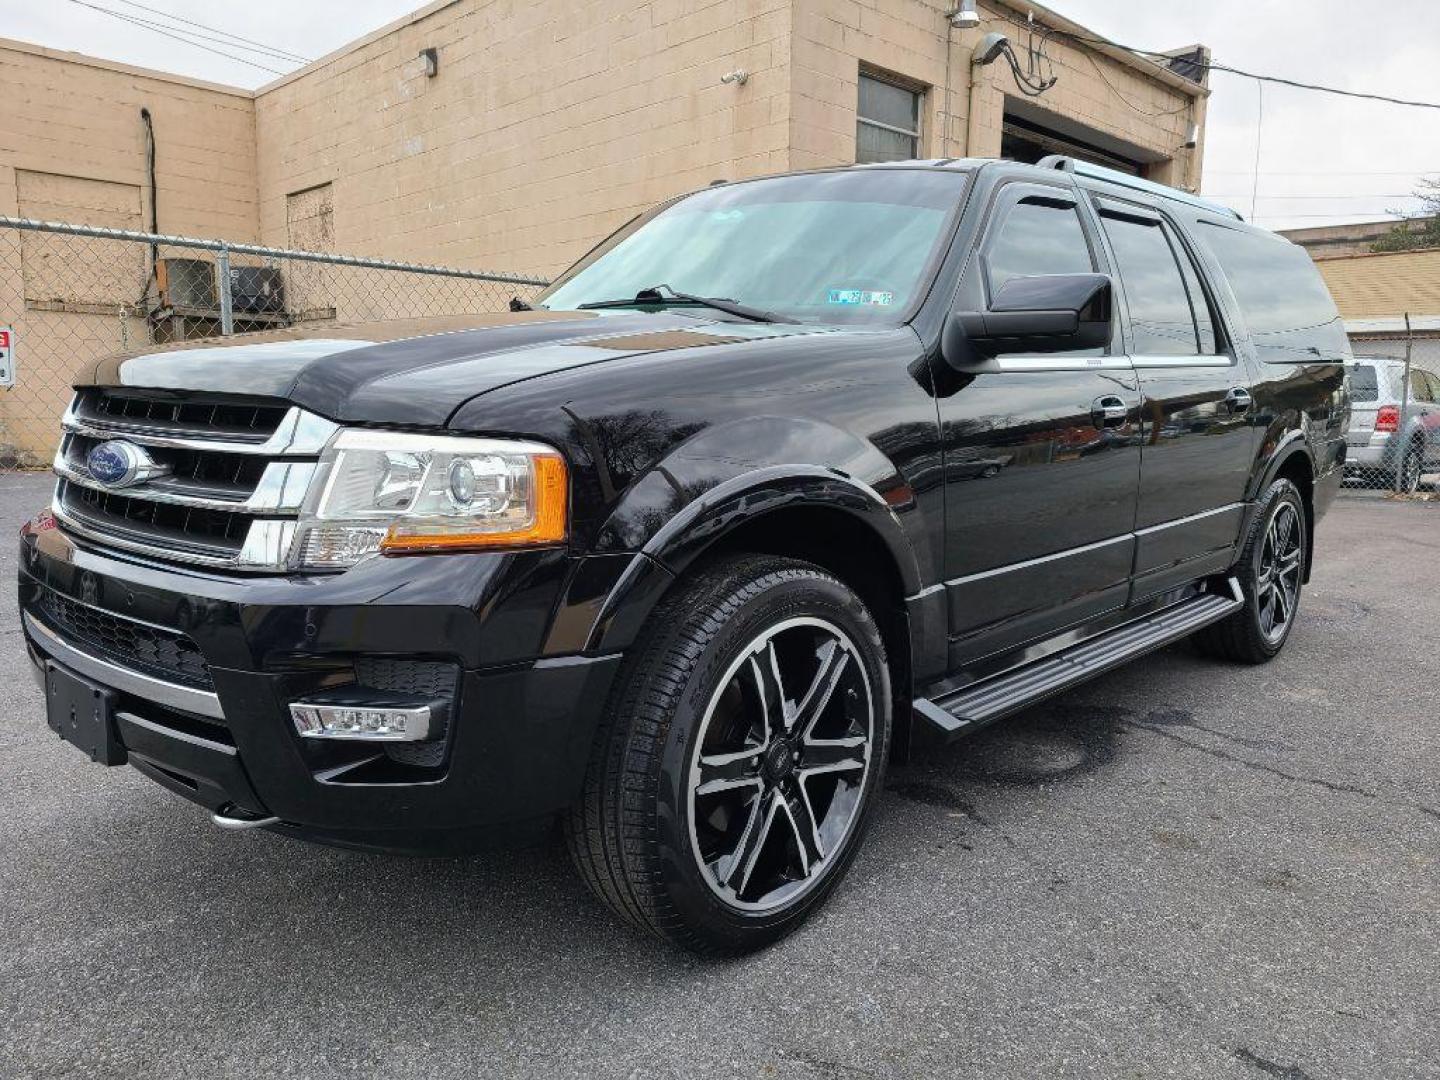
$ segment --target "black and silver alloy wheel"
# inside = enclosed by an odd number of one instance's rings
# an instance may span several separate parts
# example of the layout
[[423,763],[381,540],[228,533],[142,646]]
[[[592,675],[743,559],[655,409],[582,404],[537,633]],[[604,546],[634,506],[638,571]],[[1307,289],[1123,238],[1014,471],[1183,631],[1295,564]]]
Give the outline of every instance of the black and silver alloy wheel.
[[759,634],[725,672],[704,714],[689,771],[688,792],[692,852],[707,884],[725,904],[747,911],[765,911],[785,905],[820,880],[854,824],[869,771],[875,712],[872,687],[853,643],[837,626],[820,618],[803,617],[784,620]]
[[1257,565],[1256,591],[1260,632],[1270,644],[1282,642],[1289,630],[1297,609],[1303,568],[1303,528],[1299,509],[1290,502],[1282,502],[1269,521]]
[[1257,502],[1239,559],[1230,571],[1242,586],[1244,605],[1226,618],[1196,633],[1195,642],[1202,652],[1225,659],[1254,664],[1265,663],[1280,653],[1296,624],[1308,555],[1309,514],[1304,496],[1292,480],[1282,477],[1273,481]]
[[794,559],[749,554],[720,557],[681,580],[658,606],[618,672],[590,760],[583,793],[567,817],[567,836],[580,876],[613,912],[634,927],[703,954],[736,954],[760,948],[794,930],[827,899],[858,852],[883,777],[891,730],[892,692],[883,637],[869,609],[853,590],[823,569]]

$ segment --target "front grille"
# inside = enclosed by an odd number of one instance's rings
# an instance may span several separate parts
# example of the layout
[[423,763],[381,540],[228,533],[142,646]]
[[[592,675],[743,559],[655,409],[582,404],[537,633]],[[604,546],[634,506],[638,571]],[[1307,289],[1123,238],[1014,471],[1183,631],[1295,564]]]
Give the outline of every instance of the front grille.
[[36,602],[36,611],[44,621],[77,648],[154,677],[198,689],[213,691],[214,687],[209,669],[197,644],[182,633],[132,619],[73,599],[47,587],[41,587]]
[[202,400],[172,392],[108,389],[83,392],[76,400],[75,414],[80,420],[106,427],[167,434],[193,433],[203,437],[221,437],[234,440],[264,441],[278,428],[287,410],[284,404],[266,400],[214,396]]
[[[58,477],[54,511],[62,526],[94,543],[158,559],[242,571],[275,572],[285,569],[298,513],[322,448],[337,429],[331,422],[273,399],[159,390],[93,388],[79,391],[64,420],[65,432],[54,466]],[[99,443],[118,439],[139,447],[160,472],[141,482],[119,488],[101,483],[89,472],[88,455]]]

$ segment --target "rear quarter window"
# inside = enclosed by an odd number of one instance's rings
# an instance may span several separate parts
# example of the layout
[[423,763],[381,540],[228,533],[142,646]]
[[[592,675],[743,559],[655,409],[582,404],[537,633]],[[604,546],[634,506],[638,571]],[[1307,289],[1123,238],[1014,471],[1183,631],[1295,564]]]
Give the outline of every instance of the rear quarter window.
[[1350,347],[1339,313],[1313,261],[1304,249],[1268,233],[1202,222],[1195,232],[1219,264],[1238,305],[1260,359],[1271,362],[1312,363],[1319,361],[1339,362],[1350,358]]
[[1350,376],[1352,401],[1359,403],[1379,401],[1379,385],[1377,371],[1373,365],[1363,364],[1357,364],[1351,369]]

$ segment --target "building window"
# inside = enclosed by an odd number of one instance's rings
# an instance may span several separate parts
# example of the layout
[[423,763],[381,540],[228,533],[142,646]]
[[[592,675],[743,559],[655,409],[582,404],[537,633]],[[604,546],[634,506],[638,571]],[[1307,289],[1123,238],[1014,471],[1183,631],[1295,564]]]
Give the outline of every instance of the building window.
[[894,81],[862,72],[859,77],[857,117],[856,163],[867,163],[914,159],[920,157],[920,124],[922,92]]

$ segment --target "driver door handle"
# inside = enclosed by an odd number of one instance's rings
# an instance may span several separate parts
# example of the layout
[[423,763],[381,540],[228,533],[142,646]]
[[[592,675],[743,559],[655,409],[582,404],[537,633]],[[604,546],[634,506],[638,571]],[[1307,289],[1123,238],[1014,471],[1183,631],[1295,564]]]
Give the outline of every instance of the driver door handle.
[[1232,413],[1242,413],[1249,409],[1253,402],[1251,394],[1242,387],[1234,387],[1226,394],[1225,403]]
[[1121,426],[1127,421],[1129,414],[1129,407],[1119,396],[1107,395],[1095,399],[1092,404],[1092,420],[1096,428]]

